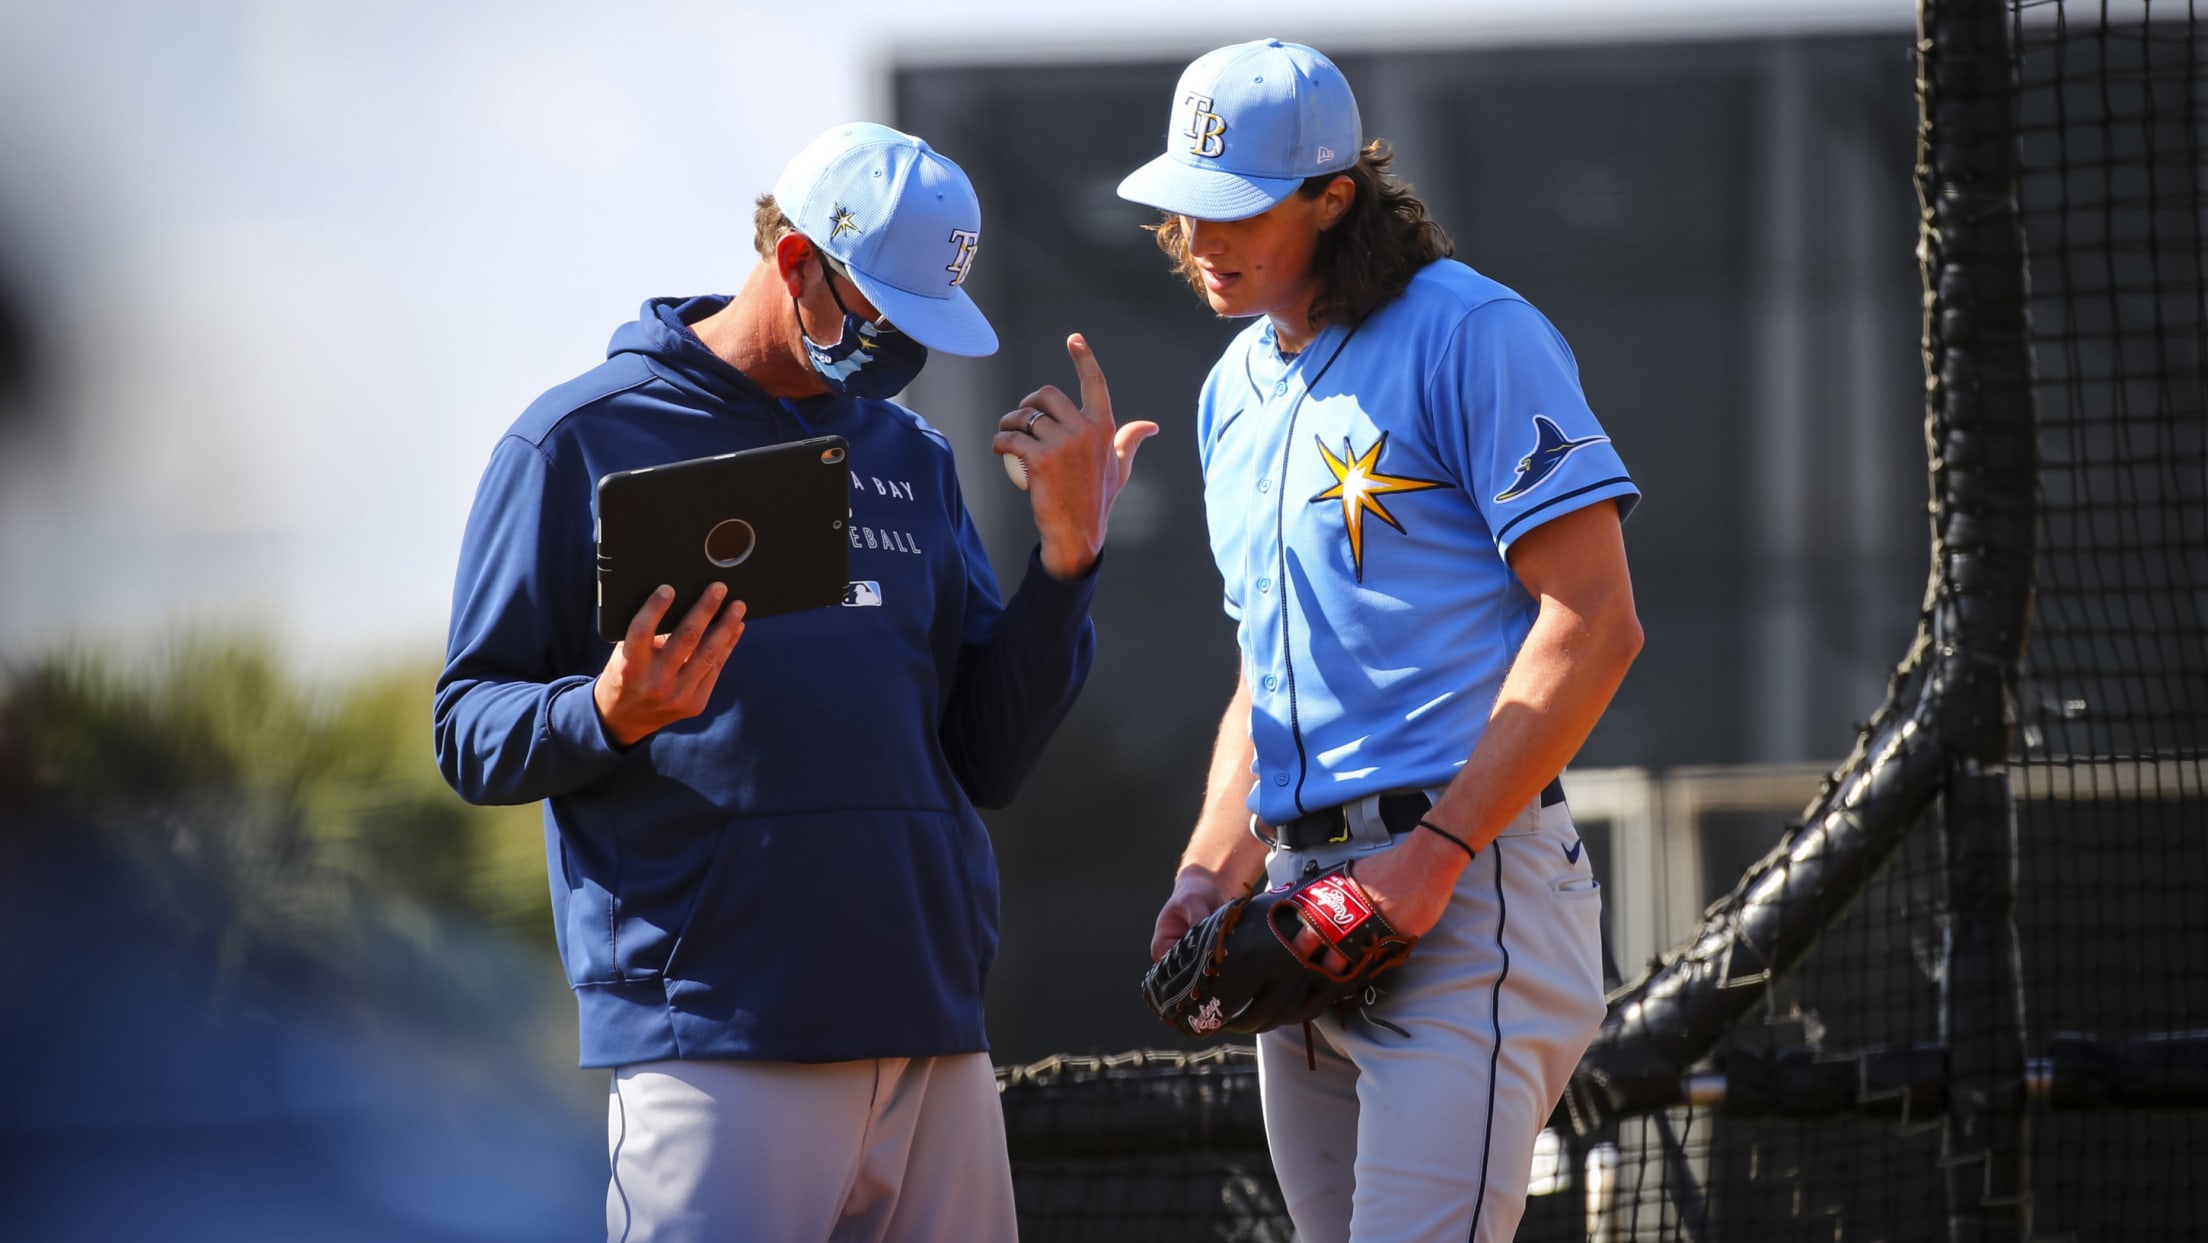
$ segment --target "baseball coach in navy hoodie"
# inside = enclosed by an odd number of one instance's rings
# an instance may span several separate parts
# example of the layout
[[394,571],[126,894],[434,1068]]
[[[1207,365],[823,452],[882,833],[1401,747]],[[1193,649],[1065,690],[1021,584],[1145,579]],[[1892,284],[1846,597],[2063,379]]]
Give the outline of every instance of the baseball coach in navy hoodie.
[[[1152,422],[1115,426],[1102,374],[1081,338],[1068,339],[1081,398],[1045,386],[1001,420],[992,450],[1022,460],[1040,538],[1017,593],[1004,600],[959,491],[950,444],[919,415],[893,402],[932,350],[985,356],[996,335],[962,287],[982,238],[979,203],[964,172],[916,138],[873,124],[832,128],[794,157],[755,212],[756,267],[735,296],[656,299],[613,335],[606,362],[538,398],[494,448],[465,532],[434,728],[441,771],[463,797],[480,803],[546,802],[546,846],[557,937],[579,1008],[583,1066],[610,1067],[608,1233],[624,1240],[995,1240],[1015,1237],[1003,1128],[984,1036],[983,984],[997,945],[997,874],[978,808],[1008,803],[1078,693],[1094,653],[1088,610],[1110,510]],[[744,622],[744,605],[713,589],[670,628],[664,587],[612,645],[594,627],[594,481],[609,473],[831,433],[849,441],[852,604]]]

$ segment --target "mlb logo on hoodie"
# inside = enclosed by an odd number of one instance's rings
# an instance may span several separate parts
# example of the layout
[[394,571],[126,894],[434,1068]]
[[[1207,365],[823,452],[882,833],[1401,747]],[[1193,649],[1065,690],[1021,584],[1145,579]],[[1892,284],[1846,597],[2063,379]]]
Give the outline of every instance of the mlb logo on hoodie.
[[880,607],[882,603],[879,581],[851,581],[847,585],[842,602],[844,607]]

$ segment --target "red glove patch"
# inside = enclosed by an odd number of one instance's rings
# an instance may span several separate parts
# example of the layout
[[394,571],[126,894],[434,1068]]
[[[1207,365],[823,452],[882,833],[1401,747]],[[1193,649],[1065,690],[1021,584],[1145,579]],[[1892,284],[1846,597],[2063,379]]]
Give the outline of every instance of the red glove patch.
[[1290,895],[1308,925],[1321,933],[1330,944],[1337,944],[1376,913],[1359,887],[1347,874],[1333,874],[1317,879]]

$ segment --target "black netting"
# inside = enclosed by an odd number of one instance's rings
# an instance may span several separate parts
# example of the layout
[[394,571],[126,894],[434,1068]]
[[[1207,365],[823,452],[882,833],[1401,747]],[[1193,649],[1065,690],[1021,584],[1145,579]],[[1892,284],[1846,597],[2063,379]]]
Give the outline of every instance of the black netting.
[[[2208,58],[2191,6],[2156,3],[2123,10],[2135,20],[2109,21],[2093,6],[2027,4],[2019,21],[2020,200],[2028,238],[2041,462],[2041,549],[2015,750],[2021,788],[2018,920],[2026,966],[2027,1047],[2044,1050],[2062,1032],[2109,1043],[2208,1027],[2208,797],[2201,762],[2208,735],[2208,422],[2202,406],[2208,363],[2203,241],[2203,68]],[[2032,1155],[2037,1230],[2046,1235],[2130,1241],[2201,1238],[2204,1197],[2196,1174],[2208,1156],[2208,1118],[2127,1110],[2035,1116]]]
[[1293,1233],[1267,1158],[1258,1101],[1254,1050],[1230,1045],[1199,1054],[1147,1051],[1107,1057],[1063,1056],[999,1072],[1023,1238],[1081,1243],[1139,1239],[1146,1243],[1290,1243]]
[[1611,1121],[1578,1144],[1593,1155],[1568,1201],[1580,1216],[1530,1214],[1519,1239],[1549,1243],[1586,1239],[1688,1243],[1720,1239],[1894,1240],[1945,1237],[1940,1115],[1899,1090],[1864,1092],[1853,1086],[1889,1073],[1883,1063],[1865,1060],[1936,1044],[1941,1035],[1939,982],[1946,890],[1936,814],[1930,814],[1880,870],[1860,898],[1799,967],[1760,987],[1760,1005],[1719,1046],[1706,1068],[1728,1082],[1724,1103],[1708,1108],[1676,1108]]
[[[2112,25],[2082,21],[2056,6],[2031,5],[2020,30],[2020,198],[2029,244],[2041,462],[2042,546],[2018,752],[2036,787],[2053,796],[2099,802],[2202,798],[2198,761],[2208,737],[2208,497],[2208,456],[2202,408],[2208,317],[2203,310],[2202,42],[2192,20]],[[2166,760],[2145,770],[2084,767],[2086,761]]]

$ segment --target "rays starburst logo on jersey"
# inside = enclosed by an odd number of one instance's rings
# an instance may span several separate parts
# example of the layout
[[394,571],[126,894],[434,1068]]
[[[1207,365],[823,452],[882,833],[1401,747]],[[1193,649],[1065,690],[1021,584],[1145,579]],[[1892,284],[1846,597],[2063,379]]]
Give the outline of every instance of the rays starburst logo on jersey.
[[831,231],[830,240],[834,240],[847,232],[856,236],[862,231],[855,222],[855,214],[840,204],[836,204],[831,215]]
[[1401,533],[1406,527],[1379,501],[1381,496],[1447,487],[1448,482],[1382,474],[1378,464],[1388,442],[1388,433],[1384,433],[1363,453],[1356,452],[1346,436],[1343,455],[1337,457],[1318,436],[1318,449],[1337,482],[1309,499],[1311,503],[1337,499],[1341,504],[1357,579],[1361,584],[1364,547],[1365,516],[1370,513]]

